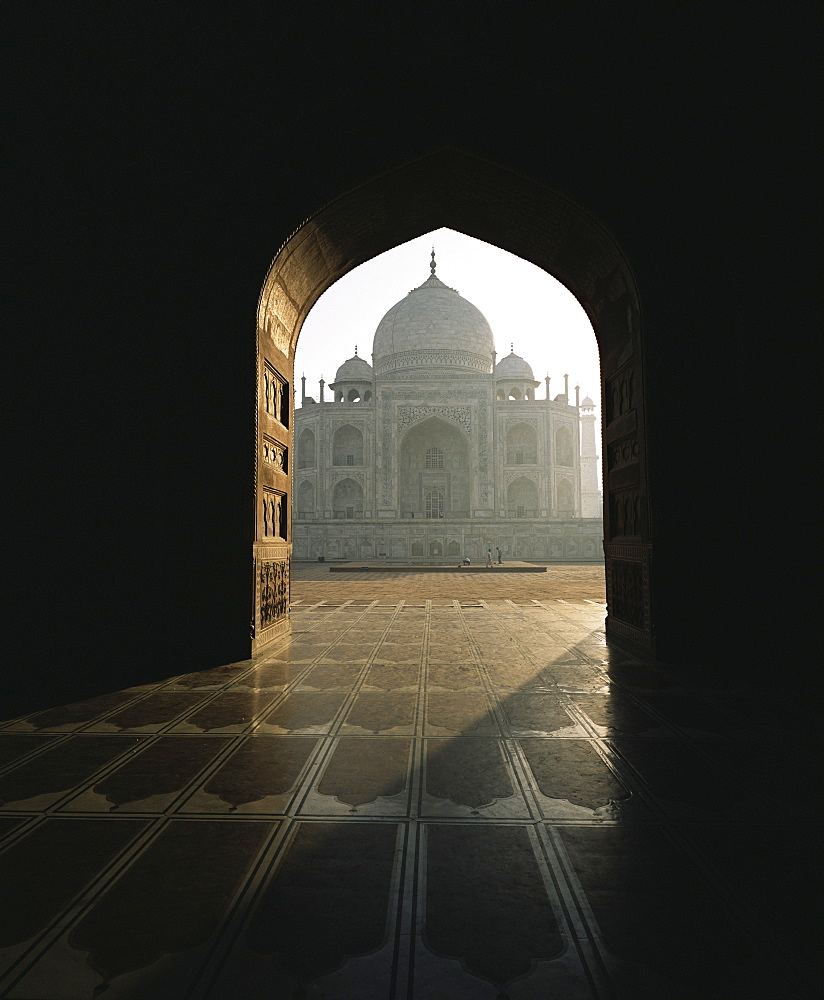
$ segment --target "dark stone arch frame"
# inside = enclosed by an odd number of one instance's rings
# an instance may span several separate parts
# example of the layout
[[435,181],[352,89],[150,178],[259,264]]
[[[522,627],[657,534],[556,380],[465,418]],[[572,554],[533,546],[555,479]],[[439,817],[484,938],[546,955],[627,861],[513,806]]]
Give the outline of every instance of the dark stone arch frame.
[[[653,527],[650,521],[650,478],[647,460],[647,424],[641,302],[631,265],[613,237],[591,214],[560,194],[534,181],[479,158],[446,148],[378,176],[335,199],[312,216],[283,243],[268,272],[259,298],[257,332],[258,407],[257,411],[258,464],[254,489],[261,490],[260,437],[267,418],[261,402],[263,368],[269,364],[292,386],[294,353],[304,320],[322,292],[351,269],[392,247],[436,228],[447,227],[503,248],[553,275],[576,296],[593,325],[600,353],[604,423],[602,454],[609,456],[612,442],[632,437],[635,463],[617,470],[604,466],[604,544],[608,607],[607,635],[625,648],[655,654],[652,589]],[[614,536],[610,517],[620,500],[632,499],[634,535]],[[289,562],[291,543],[276,553],[262,548],[259,533],[255,545],[256,580],[265,561]],[[253,647],[258,649],[288,626],[288,618],[264,630],[260,628],[257,593]]]

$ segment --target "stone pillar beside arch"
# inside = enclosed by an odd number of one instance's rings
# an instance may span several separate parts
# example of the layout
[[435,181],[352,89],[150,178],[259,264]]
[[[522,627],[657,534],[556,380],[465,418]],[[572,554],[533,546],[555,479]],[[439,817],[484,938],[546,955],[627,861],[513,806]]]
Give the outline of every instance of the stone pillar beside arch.
[[[292,520],[291,488],[293,471],[291,457],[293,449],[293,358],[285,338],[271,327],[258,330],[256,373],[257,380],[255,484],[256,516],[253,549],[253,606],[250,625],[253,654],[288,630],[289,615]],[[266,445],[271,440],[278,441],[283,457],[277,464],[267,460]]]

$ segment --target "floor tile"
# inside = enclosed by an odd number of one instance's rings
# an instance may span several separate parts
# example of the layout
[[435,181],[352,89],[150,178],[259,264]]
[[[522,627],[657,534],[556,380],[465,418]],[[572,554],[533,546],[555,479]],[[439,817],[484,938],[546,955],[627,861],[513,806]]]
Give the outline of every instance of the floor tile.
[[817,995],[818,951],[818,759],[813,698],[790,686],[724,689],[716,676],[644,662],[604,643],[603,567],[551,567],[548,574],[329,574],[328,567],[294,565],[292,630],[256,658],[173,677],[0,723],[0,995],[11,1000],[273,1000],[447,1000],[773,1000]]

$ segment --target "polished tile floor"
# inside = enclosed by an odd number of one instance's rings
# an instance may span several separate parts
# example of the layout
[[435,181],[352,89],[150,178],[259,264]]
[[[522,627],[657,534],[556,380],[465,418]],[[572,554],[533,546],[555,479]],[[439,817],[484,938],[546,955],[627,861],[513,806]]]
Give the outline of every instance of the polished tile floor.
[[513,574],[473,584],[469,575],[322,575],[318,568],[295,573],[292,634],[260,657],[0,723],[0,996],[24,1000],[91,998],[310,1000],[461,1000],[794,998],[812,995],[818,928],[807,919],[820,852],[812,774],[816,734],[800,727],[791,698],[778,703],[773,692],[692,684],[606,648],[602,589],[570,586]]

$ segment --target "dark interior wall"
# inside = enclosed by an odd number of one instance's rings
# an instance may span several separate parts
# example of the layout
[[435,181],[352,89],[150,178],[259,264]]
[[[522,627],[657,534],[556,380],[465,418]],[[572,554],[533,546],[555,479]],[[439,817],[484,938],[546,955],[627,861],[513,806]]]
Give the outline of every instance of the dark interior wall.
[[807,429],[814,427],[808,356],[816,335],[813,43],[817,4],[749,4],[743,25],[740,4],[512,6],[423,5],[404,15],[360,15],[358,6],[323,5],[310,16],[283,8],[190,8],[186,5],[34,4],[5,5],[13,111],[14,198],[22,225],[15,239],[16,283],[12,444],[22,471],[8,487],[10,547],[20,552],[14,655],[4,684],[9,706],[56,701],[247,656],[251,576],[255,308],[269,262],[288,235],[324,203],[370,177],[446,144],[489,159],[566,194],[607,225],[628,256],[642,294],[656,556],[655,617],[661,655],[689,662],[710,638],[716,660],[732,654],[749,669],[801,654],[799,633],[777,627],[792,597],[795,623],[810,611],[798,574],[811,556],[815,504]]

